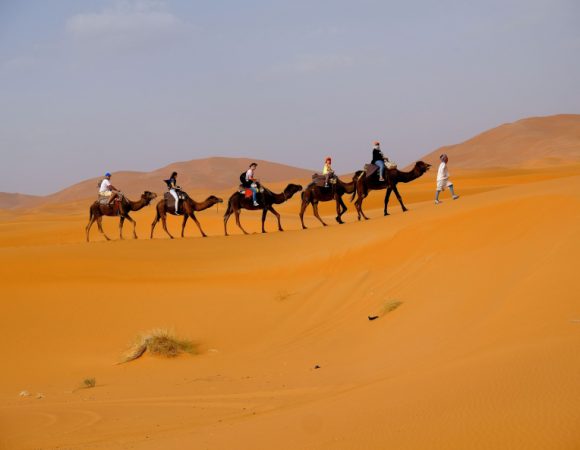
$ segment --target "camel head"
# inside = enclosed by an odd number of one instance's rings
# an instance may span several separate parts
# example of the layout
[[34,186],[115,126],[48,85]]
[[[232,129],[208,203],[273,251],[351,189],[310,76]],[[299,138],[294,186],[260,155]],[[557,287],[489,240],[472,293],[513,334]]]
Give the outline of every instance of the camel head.
[[295,193],[302,191],[303,187],[301,185],[293,184],[288,184],[288,186],[284,189],[284,193],[287,198],[291,198]]
[[214,195],[210,195],[207,199],[206,201],[212,204],[212,205],[218,203],[223,203],[223,199],[215,196]]
[[157,194],[149,191],[144,191],[144,192],[141,196],[141,198],[148,204],[152,202],[157,196]]
[[415,168],[420,171],[421,174],[423,174],[428,171],[431,167],[431,165],[422,161],[418,161],[415,165]]

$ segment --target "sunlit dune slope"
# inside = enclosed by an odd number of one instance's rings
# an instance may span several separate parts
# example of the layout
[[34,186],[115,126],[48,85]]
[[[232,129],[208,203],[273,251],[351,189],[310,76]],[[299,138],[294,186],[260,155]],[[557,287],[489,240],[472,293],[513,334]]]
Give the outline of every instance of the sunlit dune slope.
[[453,167],[475,169],[497,167],[514,167],[523,168],[545,166],[558,166],[571,164],[578,164],[580,160],[580,114],[563,114],[551,116],[526,118],[512,123],[505,124],[484,132],[460,144],[447,146],[438,149],[422,158],[429,163],[438,163],[440,154],[447,153]]
[[[0,350],[4,361],[0,383],[0,448],[159,449],[207,448],[216,449],[418,449],[576,449],[580,440],[580,357],[580,291],[576,282],[580,219],[580,169],[570,166],[566,171],[554,170],[459,173],[456,182],[461,199],[433,205],[433,175],[400,188],[410,212],[403,213],[393,201],[390,217],[382,217],[382,193],[372,192],[366,204],[370,222],[356,222],[354,214],[347,213],[345,226],[333,223],[332,206],[325,205],[324,216],[331,226],[322,228],[308,213],[309,230],[299,230],[297,197],[280,207],[286,232],[223,237],[221,215],[209,209],[198,216],[210,238],[200,238],[192,226],[184,239],[169,240],[160,229],[156,239],[83,242],[84,209],[71,203],[67,221],[44,210],[22,216],[2,215],[1,272],[3,283]],[[129,364],[116,364],[135,335],[155,327],[168,327],[199,344],[199,354],[168,360],[147,355]],[[136,214],[140,237],[147,235],[152,210]],[[259,231],[259,213],[244,212],[241,219],[250,231]],[[96,377],[96,388],[78,389],[85,377]],[[116,219],[108,219],[107,230],[115,237]],[[170,217],[170,228],[177,231],[180,219]],[[270,217],[267,229],[276,229]],[[18,397],[26,389],[32,396]]]

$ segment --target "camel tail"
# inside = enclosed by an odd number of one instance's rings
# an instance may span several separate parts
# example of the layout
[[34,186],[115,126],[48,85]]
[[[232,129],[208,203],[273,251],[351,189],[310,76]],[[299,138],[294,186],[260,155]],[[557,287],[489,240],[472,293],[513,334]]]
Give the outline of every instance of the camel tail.
[[228,204],[226,210],[224,214],[224,219],[225,219],[231,215],[233,211],[233,202],[234,196],[231,196],[228,201]]
[[361,170],[362,171],[357,171],[353,177],[353,181],[355,184],[355,186],[352,194],[351,195],[350,202],[353,202],[355,199],[357,194],[357,190],[356,186],[361,175],[362,175],[363,171]]

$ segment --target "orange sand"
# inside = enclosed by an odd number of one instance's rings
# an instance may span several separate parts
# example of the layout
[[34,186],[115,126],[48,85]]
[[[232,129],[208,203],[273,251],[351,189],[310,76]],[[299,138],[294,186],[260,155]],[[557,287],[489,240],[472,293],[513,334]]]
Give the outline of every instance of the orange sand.
[[[364,207],[373,220],[357,223],[351,207],[341,227],[334,222],[330,204],[322,209],[330,226],[322,229],[308,209],[308,231],[299,230],[298,196],[280,208],[286,233],[275,232],[274,217],[267,220],[270,233],[242,236],[231,222],[232,237],[223,237],[221,217],[225,206],[198,214],[209,239],[201,239],[194,224],[188,224],[187,239],[168,240],[159,225],[154,241],[147,238],[154,208],[135,213],[140,240],[104,242],[94,228],[90,245],[83,242],[88,204],[81,202],[20,212],[0,211],[0,269],[3,282],[0,351],[3,360],[0,381],[0,449],[547,449],[577,449],[580,444],[580,289],[577,284],[580,218],[580,166],[563,168],[467,172],[451,171],[461,198],[454,203],[445,192],[442,205],[433,205],[434,171],[400,189],[410,211],[404,215],[393,197],[389,217],[382,217],[382,193],[372,192]],[[142,331],[166,326],[200,344],[201,354],[168,360],[146,355],[133,363],[115,365],[131,340]],[[259,231],[259,213],[244,211],[241,219],[250,231]],[[366,318],[394,300],[402,306],[372,322]],[[77,389],[86,377],[96,377],[97,388]],[[117,220],[105,218],[105,228],[116,239]],[[180,219],[169,217],[171,230],[178,233]],[[31,397],[18,397],[21,390],[29,390]]]

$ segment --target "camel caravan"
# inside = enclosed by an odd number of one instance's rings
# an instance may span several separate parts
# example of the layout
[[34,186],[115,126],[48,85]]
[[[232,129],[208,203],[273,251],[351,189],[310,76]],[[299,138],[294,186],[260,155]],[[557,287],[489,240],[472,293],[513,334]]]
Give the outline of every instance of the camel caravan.
[[[233,213],[237,225],[244,234],[248,234],[240,222],[240,214],[243,209],[262,211],[262,233],[265,233],[265,222],[268,211],[276,217],[279,231],[283,231],[280,215],[273,207],[291,199],[296,193],[301,192],[301,203],[299,215],[302,228],[306,229],[304,222],[304,214],[308,206],[312,205],[313,214],[323,226],[328,226],[320,216],[318,210],[318,202],[336,202],[336,221],[340,224],[344,223],[342,217],[348,209],[342,198],[348,193],[357,211],[358,220],[369,220],[362,209],[363,202],[371,190],[386,190],[384,202],[384,216],[388,215],[387,208],[391,193],[395,194],[403,211],[407,211],[397,187],[397,183],[407,183],[420,177],[430,169],[431,165],[421,161],[416,162],[413,168],[407,172],[400,171],[381,151],[379,142],[374,142],[372,162],[365,165],[364,169],[356,172],[351,181],[345,182],[335,175],[331,158],[327,157],[321,174],[316,173],[312,175],[312,180],[305,189],[299,184],[288,184],[282,192],[276,193],[263,186],[255,176],[257,164],[253,162],[247,170],[240,174],[240,186],[229,198],[224,216],[224,234],[228,237],[228,221]],[[122,192],[111,184],[111,173],[106,173],[104,178],[98,184],[99,191],[98,198],[90,207],[89,220],[85,230],[87,243],[92,225],[96,222],[100,233],[108,240],[110,240],[102,228],[102,216],[119,216],[119,238],[123,240],[123,225],[126,219],[133,225],[133,238],[137,239],[136,222],[129,214],[151,204],[158,195],[146,190],[138,201],[132,201],[125,197]],[[161,220],[163,229],[170,238],[174,238],[167,228],[167,215],[182,216],[181,238],[183,238],[186,224],[189,218],[194,221],[203,237],[207,237],[195,214],[223,202],[221,198],[212,195],[200,202],[193,200],[177,183],[177,173],[173,172],[169,178],[165,180],[167,191],[156,206],[156,215],[151,225],[150,238],[153,238],[156,225]],[[453,184],[449,182],[446,163],[448,159],[446,155],[441,155],[441,165],[439,169],[435,204],[440,203],[439,193],[446,188],[450,189],[454,199],[458,198],[453,189]]]

